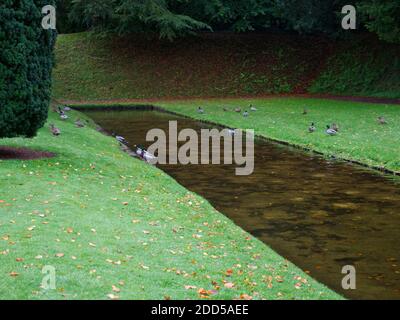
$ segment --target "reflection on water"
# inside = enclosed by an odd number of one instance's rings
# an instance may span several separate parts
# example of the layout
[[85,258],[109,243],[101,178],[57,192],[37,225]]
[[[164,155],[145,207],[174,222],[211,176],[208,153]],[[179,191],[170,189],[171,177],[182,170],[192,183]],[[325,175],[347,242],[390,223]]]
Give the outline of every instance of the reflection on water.
[[[235,165],[199,166],[166,165],[160,167],[184,186],[208,199],[215,208],[229,217],[244,229],[248,231],[321,282],[350,298],[362,299],[400,299],[400,186],[396,180],[360,167],[340,162],[331,162],[317,156],[305,153],[283,146],[263,141],[257,141],[255,148],[255,172],[250,176],[235,176]],[[211,127],[200,122],[167,114],[148,111],[90,111],[89,115],[104,128],[124,136],[133,144],[150,145],[145,140],[147,131],[154,128],[168,129],[168,120],[178,120],[178,129],[191,128],[198,130]],[[344,265],[355,265],[357,272],[357,290],[347,292],[340,287],[343,276],[340,271]]]

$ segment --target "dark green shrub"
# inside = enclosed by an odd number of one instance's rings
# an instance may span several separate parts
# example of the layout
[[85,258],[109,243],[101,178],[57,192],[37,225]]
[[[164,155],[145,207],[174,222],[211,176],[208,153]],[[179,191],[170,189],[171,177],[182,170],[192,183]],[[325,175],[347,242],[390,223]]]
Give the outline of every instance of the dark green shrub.
[[1,0],[0,7],[0,137],[13,137],[20,136],[33,137],[39,128],[43,126],[47,118],[51,87],[51,72],[53,65],[53,51],[56,35],[55,31],[42,29],[41,22],[43,16],[41,12],[43,6],[54,3],[48,0]]

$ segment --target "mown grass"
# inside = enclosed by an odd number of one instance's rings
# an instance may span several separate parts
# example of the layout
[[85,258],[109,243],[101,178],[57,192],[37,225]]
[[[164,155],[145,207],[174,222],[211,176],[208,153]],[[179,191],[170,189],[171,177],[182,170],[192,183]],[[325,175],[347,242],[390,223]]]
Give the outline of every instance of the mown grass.
[[[49,120],[62,129],[61,137],[53,137],[46,125],[34,139],[1,139],[1,145],[20,146],[55,152],[56,158],[31,161],[0,161],[0,299],[195,299],[199,298],[222,299],[246,298],[250,296],[254,299],[340,299],[340,296],[310,278],[302,271],[242,230],[221,214],[217,212],[203,199],[188,191],[158,169],[131,158],[121,151],[113,138],[101,135],[90,126],[79,130],[71,122],[82,115],[72,111],[72,119],[61,123],[52,112]],[[43,267],[49,265],[56,268],[56,290],[41,289]],[[192,107],[177,105],[176,110],[191,112]]]
[[[322,153],[328,156],[359,162],[372,167],[400,172],[400,108],[396,105],[377,104],[318,99],[296,98],[272,98],[266,99],[185,100],[150,102],[171,111],[194,118],[219,123],[233,128],[254,129],[256,134],[272,139],[284,142]],[[326,126],[333,123],[339,124],[340,133],[333,138],[325,134]],[[250,103],[259,110],[251,113],[249,117],[245,118],[240,114],[232,111],[239,106],[242,110],[249,110]],[[308,133],[308,128],[313,121],[317,127],[317,132],[312,134]],[[380,116],[384,116],[389,124],[381,126],[376,119]],[[200,105],[205,109],[205,114],[201,115],[197,113],[197,109]],[[309,110],[307,115],[302,114],[305,108]],[[229,109],[229,112],[222,111],[224,107]]]

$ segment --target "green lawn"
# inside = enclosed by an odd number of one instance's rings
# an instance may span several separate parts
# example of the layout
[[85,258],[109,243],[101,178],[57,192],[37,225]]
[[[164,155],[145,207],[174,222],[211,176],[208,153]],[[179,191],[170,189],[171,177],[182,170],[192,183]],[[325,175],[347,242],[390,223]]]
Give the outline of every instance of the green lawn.
[[[149,102],[152,104],[174,112],[194,118],[222,124],[233,128],[254,129],[256,134],[262,136],[319,152],[325,155],[358,162],[372,167],[383,168],[400,173],[400,106],[340,101],[321,99],[293,98],[271,98],[269,99],[191,100]],[[225,112],[223,107],[233,110],[237,107],[241,107],[244,112],[251,103],[259,110],[251,113],[249,117],[245,118],[240,114],[233,111]],[[340,133],[333,138],[325,134],[326,125],[333,123],[339,124]],[[308,128],[313,121],[316,125],[318,131],[312,134],[308,133]],[[380,116],[384,116],[389,124],[381,126],[376,119]],[[100,106],[109,104],[116,105],[128,105],[133,103],[126,102],[116,104],[104,102],[96,105]],[[197,109],[200,105],[205,109],[205,114],[201,115],[197,113]],[[309,110],[307,115],[302,114],[305,108]]]
[[[34,139],[1,139],[1,145],[24,146],[57,153],[57,158],[32,161],[0,161],[0,299],[107,299],[111,298],[130,299],[195,299],[201,297],[215,299],[232,299],[251,296],[255,299],[341,299],[338,295],[315,281],[262,243],[249,235],[211,207],[205,200],[185,189],[160,170],[133,159],[120,151],[115,140],[100,134],[92,128],[77,129],[72,123],[74,118],[83,116],[74,112],[69,122],[60,122],[52,112],[49,120],[62,129],[62,137],[52,137],[47,124]],[[43,275],[40,270],[47,265],[56,267],[57,290],[45,290],[40,287]],[[178,104],[175,109],[191,114],[190,109]],[[214,117],[219,117],[216,109]]]

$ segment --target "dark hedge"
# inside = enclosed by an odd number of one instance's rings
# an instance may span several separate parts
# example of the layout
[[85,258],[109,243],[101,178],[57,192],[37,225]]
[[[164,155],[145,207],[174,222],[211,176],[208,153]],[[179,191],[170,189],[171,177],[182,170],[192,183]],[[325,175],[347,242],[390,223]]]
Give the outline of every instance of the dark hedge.
[[41,25],[43,16],[41,12],[43,6],[54,4],[52,0],[1,0],[0,7],[0,138],[21,136],[32,137],[36,135],[37,130],[43,126],[47,118],[51,91],[51,72],[54,60],[53,52],[56,36],[56,32],[52,30],[44,30]]

